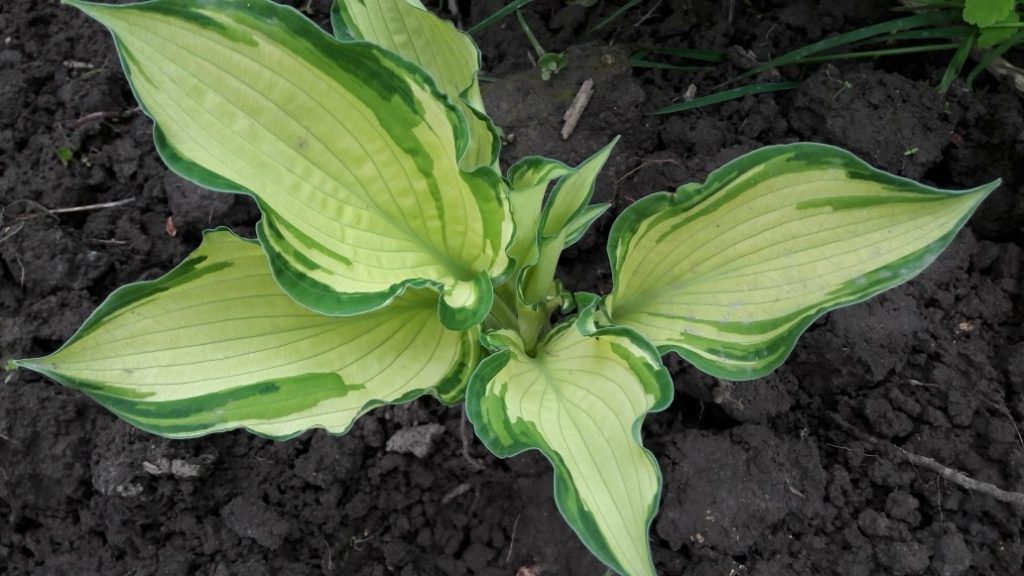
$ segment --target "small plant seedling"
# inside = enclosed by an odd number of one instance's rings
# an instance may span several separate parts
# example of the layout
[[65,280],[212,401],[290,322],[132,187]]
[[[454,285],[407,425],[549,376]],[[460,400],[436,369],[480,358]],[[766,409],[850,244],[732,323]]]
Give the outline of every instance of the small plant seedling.
[[562,53],[557,53],[547,52],[538,41],[522,14],[520,10],[516,10],[516,17],[524,33],[527,37],[537,56],[537,65],[540,70],[542,79],[546,81],[563,69],[568,65],[568,58]]
[[647,414],[667,407],[674,387],[660,357],[672,351],[719,379],[750,380],[778,368],[809,324],[828,310],[858,302],[912,278],[940,254],[997,182],[966,191],[939,190],[885,173],[834,147],[805,143],[762,148],[726,164],[701,182],[642,197],[623,211],[612,226],[608,244],[614,286],[609,294],[568,293],[555,277],[559,258],[610,206],[589,204],[596,178],[612,151],[613,142],[576,167],[535,155],[516,162],[503,177],[498,171],[499,137],[483,106],[478,86],[479,55],[470,38],[409,0],[351,0],[332,6],[333,37],[295,10],[267,0],[163,0],[117,5],[65,0],[111,29],[133,91],[154,123],[156,149],[173,171],[215,191],[252,196],[262,212],[255,239],[244,239],[223,228],[207,231],[199,248],[162,278],[117,289],[61,348],[49,356],[12,362],[85,393],[135,427],[173,439],[241,428],[274,439],[288,439],[314,427],[340,435],[376,406],[432,395],[448,405],[463,402],[478,438],[500,458],[538,449],[552,462],[557,508],[585,545],[611,570],[629,576],[655,575],[647,534],[660,502],[661,478],[656,459],[642,446],[641,425]]
[[57,158],[66,168],[75,155],[73,151],[70,147],[64,146],[57,149],[56,153]]

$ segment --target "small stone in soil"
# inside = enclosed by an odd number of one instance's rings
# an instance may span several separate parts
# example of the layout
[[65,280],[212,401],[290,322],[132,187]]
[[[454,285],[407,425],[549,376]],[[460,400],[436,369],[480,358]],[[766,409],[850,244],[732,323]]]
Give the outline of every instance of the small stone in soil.
[[961,576],[971,567],[971,554],[961,534],[955,530],[944,535],[936,541],[934,548],[934,554],[931,564],[934,573],[940,576]]
[[289,529],[288,521],[261,501],[250,497],[238,496],[221,509],[221,515],[228,527],[240,536],[254,539],[258,543],[266,548],[275,549],[281,546]]
[[895,542],[881,545],[876,548],[876,554],[880,564],[890,569],[892,574],[899,576],[922,574],[928,568],[930,552],[923,544],[916,542]]
[[386,451],[404,454],[411,454],[421,459],[429,455],[437,438],[444,433],[445,427],[439,424],[433,423],[400,429],[387,440]]

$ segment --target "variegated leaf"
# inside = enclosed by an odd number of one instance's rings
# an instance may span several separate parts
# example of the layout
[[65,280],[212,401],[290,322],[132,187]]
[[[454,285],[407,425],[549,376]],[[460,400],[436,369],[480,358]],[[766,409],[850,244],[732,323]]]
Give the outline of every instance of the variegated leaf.
[[604,312],[612,323],[634,328],[666,352],[675,351],[704,371],[719,377],[740,380],[763,376],[785,361],[800,334],[819,316],[829,310],[864,300],[914,277],[941,253],[980,203],[999,182],[960,192],[935,189],[876,170],[849,153],[826,145],[804,143],[763,148],[731,162],[711,174],[705,184],[683,186],[677,192],[649,195],[629,207],[613,225],[608,246],[615,287],[604,303]]
[[534,448],[541,451],[555,467],[555,500],[563,516],[585,544],[603,562],[621,574],[632,576],[655,576],[648,543],[648,530],[660,502],[661,478],[656,460],[642,445],[640,435],[643,418],[649,412],[661,410],[671,402],[673,385],[654,347],[630,329],[618,327],[599,329],[585,336],[570,322],[555,327],[533,353],[525,352],[522,339],[514,331],[496,331],[485,336],[486,343],[499,351],[482,362],[471,378],[466,400],[467,412],[479,436],[492,452],[505,458]]
[[182,264],[158,280],[125,286],[114,292],[59,351],[44,358],[15,361],[18,366],[35,370],[69,387],[84,392],[132,425],[163,436],[183,438],[242,427],[267,437],[286,438],[316,426],[337,434],[347,431],[357,417],[378,405],[407,401],[430,392],[451,403],[461,399],[469,375],[479,358],[478,330],[455,332],[442,327],[436,312],[436,292],[412,288],[385,309],[354,317],[326,317],[295,304],[275,283],[260,246],[222,229],[206,233],[202,245]]
[[338,42],[293,9],[267,0],[161,0],[118,6],[67,0],[113,30],[124,67],[143,109],[156,121],[155,138],[159,152],[172,169],[206,187],[254,195],[264,213],[258,232],[277,279],[287,293],[308,308],[327,314],[350,315],[381,308],[410,286],[433,286],[443,293],[440,310],[445,325],[459,330],[481,322],[491,305],[491,278],[506,274],[505,244],[510,231],[500,178],[488,168],[465,173],[458,165],[470,139],[465,120],[423,70],[377,46],[361,42]]

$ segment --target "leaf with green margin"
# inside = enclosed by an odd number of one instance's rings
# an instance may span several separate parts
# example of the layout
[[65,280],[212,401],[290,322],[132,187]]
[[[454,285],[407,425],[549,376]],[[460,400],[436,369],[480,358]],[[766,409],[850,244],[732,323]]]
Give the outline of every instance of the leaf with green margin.
[[500,145],[500,138],[496,129],[485,114],[478,81],[480,54],[475,44],[469,36],[427,10],[419,0],[334,0],[331,9],[331,21],[336,37],[343,40],[356,39],[368,41],[396,53],[426,70],[467,119],[469,130],[469,145],[461,161],[463,168],[469,170],[482,166],[496,167]]
[[612,323],[634,328],[665,352],[674,351],[704,371],[717,377],[743,381],[763,376],[782,364],[805,329],[824,312],[864,300],[914,277],[941,253],[980,203],[1000,182],[960,192],[935,189],[877,170],[845,151],[826,145],[803,143],[763,148],[735,160],[712,173],[704,185],[684,185],[675,193],[659,193],[644,198],[627,208],[612,226],[608,247],[615,288],[605,299],[603,312]]
[[965,0],[962,15],[963,20],[968,23],[976,25],[980,28],[984,28],[1000,22],[1004,20],[1010,12],[1014,11],[1015,0]]
[[436,292],[412,288],[385,309],[354,317],[323,316],[297,305],[275,283],[259,245],[220,229],[206,232],[201,246],[176,268],[157,280],[124,286],[113,293],[62,348],[45,358],[15,361],[18,366],[36,371],[86,394],[128,422],[146,431],[177,439],[243,427],[267,437],[288,438],[314,426],[336,433],[346,433],[356,418],[376,406],[407,401],[430,393],[449,403],[459,401],[481,354],[477,330],[456,332],[443,328],[436,313]]
[[622,574],[655,576],[648,543],[649,528],[660,502],[661,476],[656,460],[641,444],[641,426],[646,413],[662,410],[671,402],[674,387],[654,347],[631,329],[618,327],[597,329],[585,337],[570,323],[562,323],[550,332],[532,357],[523,351],[523,342],[514,331],[497,331],[484,336],[485,344],[498,352],[484,360],[471,377],[466,400],[467,414],[484,444],[496,455],[506,458],[534,448],[544,453],[555,469],[555,498],[560,512],[584,543],[602,562]]
[[159,153],[173,170],[205,187],[256,196],[264,216],[257,231],[283,290],[307,307],[325,314],[352,315],[382,308],[409,287],[432,286],[444,294],[438,306],[444,323],[455,330],[480,323],[491,307],[491,278],[508,274],[504,248],[511,233],[501,178],[489,167],[467,172],[458,167],[469,138],[465,119],[423,70],[382,48],[363,42],[339,42],[293,9],[267,0],[162,0],[118,6],[68,1],[112,29],[123,65],[138,101],[156,122],[155,139]]

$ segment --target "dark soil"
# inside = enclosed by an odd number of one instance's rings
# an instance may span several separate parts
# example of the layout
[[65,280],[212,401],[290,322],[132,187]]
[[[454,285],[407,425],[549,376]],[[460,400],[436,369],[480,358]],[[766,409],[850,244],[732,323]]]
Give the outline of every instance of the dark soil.
[[[885,169],[943,187],[971,187],[1001,176],[1004,182],[942,257],[919,278],[867,303],[834,312],[812,326],[785,367],[763,381],[732,383],[715,380],[670,357],[679,395],[672,408],[648,419],[644,435],[665,473],[664,501],[650,536],[660,574],[1014,575],[1024,573],[1024,511],[952,484],[930,470],[911,465],[899,448],[928,457],[1009,491],[1024,492],[1024,303],[1024,142],[1021,98],[984,75],[971,92],[958,82],[944,98],[935,91],[949,54],[781,70],[786,79],[807,78],[795,92],[762,95],[674,116],[649,116],[646,112],[678,100],[692,82],[702,95],[750,62],[735,52],[734,65],[699,73],[632,70],[627,57],[636,47],[658,45],[751,51],[759,61],[817,39],[889,18],[889,2],[644,2],[597,35],[586,32],[621,1],[586,9],[557,0],[537,0],[525,14],[546,49],[568,51],[571,65],[547,84],[530,65],[527,42],[511,18],[478,35],[488,77],[486,103],[508,138],[504,161],[539,153],[576,163],[619,134],[623,135],[596,194],[619,211],[639,196],[701,178],[725,161],[762,145],[809,139],[843,146]],[[553,504],[551,469],[534,453],[504,461],[488,456],[460,412],[427,399],[375,411],[344,438],[313,431],[284,443],[237,432],[175,443],[136,431],[85,398],[28,372],[0,373],[0,573],[12,575],[234,575],[513,575],[599,575],[605,573],[563,523]],[[53,351],[115,287],[166,272],[197,245],[202,228],[223,224],[249,235],[258,213],[248,199],[202,191],[168,173],[153,151],[150,121],[137,112],[107,33],[72,9],[34,0],[4,0],[0,6],[0,361]],[[604,248],[610,215],[567,257],[565,280],[572,287],[606,292],[610,283]],[[595,78],[596,95],[572,138],[560,140],[561,114],[586,77]],[[425,424],[434,443],[423,457],[387,450],[392,435]],[[129,199],[130,205],[51,216],[42,210]],[[462,2],[463,24],[470,24],[505,2]],[[325,23],[328,2],[312,2],[314,18]]]

